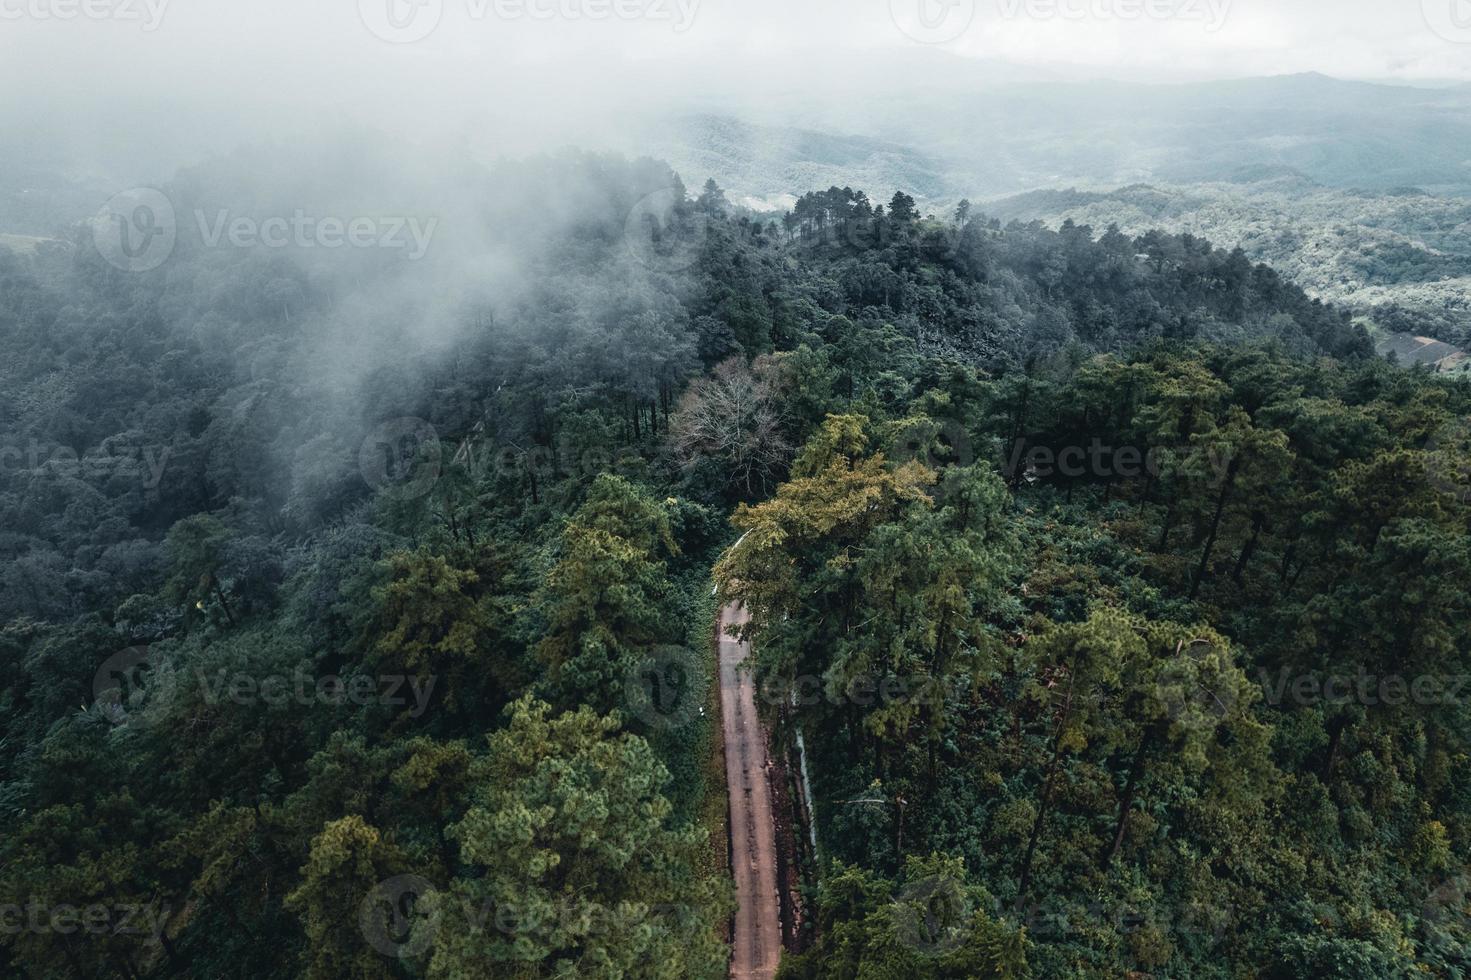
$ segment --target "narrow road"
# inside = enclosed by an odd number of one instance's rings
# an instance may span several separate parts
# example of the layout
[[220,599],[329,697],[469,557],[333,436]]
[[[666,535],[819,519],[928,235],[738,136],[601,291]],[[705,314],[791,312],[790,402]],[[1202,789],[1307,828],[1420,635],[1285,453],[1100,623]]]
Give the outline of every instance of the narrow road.
[[777,878],[777,858],[766,742],[756,711],[755,686],[749,673],[737,670],[749,653],[749,645],[732,639],[725,631],[728,626],[742,624],[750,619],[745,610],[733,604],[722,609],[719,641],[721,693],[729,801],[732,872],[737,888],[738,907],[734,923],[730,977],[734,980],[771,980],[780,959],[782,939]]

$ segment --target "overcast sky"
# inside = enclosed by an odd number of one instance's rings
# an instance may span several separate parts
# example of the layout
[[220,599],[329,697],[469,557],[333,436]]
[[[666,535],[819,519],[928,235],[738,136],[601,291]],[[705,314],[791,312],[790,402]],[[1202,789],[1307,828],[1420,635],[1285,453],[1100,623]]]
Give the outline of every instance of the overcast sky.
[[[237,81],[269,85],[274,79],[310,77],[314,68],[401,68],[429,58],[572,66],[589,49],[639,59],[764,60],[815,47],[835,52],[932,45],[963,55],[1037,66],[1078,65],[1116,76],[1169,78],[1318,71],[1351,78],[1471,79],[1471,0],[263,0],[0,0],[0,51],[10,76],[34,71],[33,80],[69,75],[97,84],[96,69],[124,63],[133,79],[155,72],[181,82],[197,71],[201,80],[217,84],[223,71],[241,73]],[[418,42],[390,44],[373,31],[399,41],[424,33]]]
[[0,137],[13,153],[28,134],[70,125],[73,139],[88,131],[127,130],[174,119],[176,126],[148,134],[148,140],[185,139],[209,128],[198,121],[203,110],[241,134],[258,121],[318,125],[323,116],[390,126],[431,120],[502,117],[499,138],[511,153],[535,146],[548,134],[583,134],[619,109],[656,109],[672,99],[748,97],[763,100],[784,88],[837,100],[871,85],[902,93],[925,85],[950,84],[957,58],[998,80],[1095,76],[1166,81],[1314,71],[1347,78],[1471,82],[1471,0],[0,0]]

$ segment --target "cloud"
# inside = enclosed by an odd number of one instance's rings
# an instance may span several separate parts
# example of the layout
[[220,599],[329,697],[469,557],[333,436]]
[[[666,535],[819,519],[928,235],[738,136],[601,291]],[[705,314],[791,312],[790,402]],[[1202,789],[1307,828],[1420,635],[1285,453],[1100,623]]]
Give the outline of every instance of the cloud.
[[672,108],[728,110],[805,125],[840,117],[847,132],[859,131],[867,100],[917,98],[940,88],[1043,77],[1172,80],[1317,71],[1341,77],[1471,81],[1471,44],[1458,44],[1430,25],[1455,23],[1450,5],[1469,0],[970,0],[317,0],[0,0],[0,128],[10,139],[0,156],[42,166],[50,155],[82,169],[147,179],[170,167],[262,139],[317,132],[324,122],[365,124],[408,139],[451,135],[485,159],[569,145],[626,146],[629,118],[656,117]]

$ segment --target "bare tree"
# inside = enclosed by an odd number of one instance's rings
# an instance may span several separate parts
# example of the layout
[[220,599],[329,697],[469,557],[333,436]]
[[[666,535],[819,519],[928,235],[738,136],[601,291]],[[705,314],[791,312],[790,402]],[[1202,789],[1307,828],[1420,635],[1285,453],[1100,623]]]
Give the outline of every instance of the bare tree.
[[780,366],[773,357],[760,357],[749,367],[739,358],[728,359],[717,366],[710,377],[695,382],[684,395],[671,422],[670,443],[678,460],[687,470],[708,459],[724,468],[727,488],[738,488],[746,495],[766,492],[777,483],[794,451],[783,432],[786,418],[782,405],[782,383]]

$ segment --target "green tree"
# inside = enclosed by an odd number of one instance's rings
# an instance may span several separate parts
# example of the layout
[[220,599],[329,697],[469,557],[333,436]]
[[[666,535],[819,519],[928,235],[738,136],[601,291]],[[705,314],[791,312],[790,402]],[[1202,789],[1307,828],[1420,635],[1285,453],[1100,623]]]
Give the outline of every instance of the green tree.
[[1024,931],[991,918],[988,911],[993,904],[986,890],[968,882],[963,861],[941,855],[911,856],[897,884],[860,868],[837,866],[825,877],[817,897],[818,943],[804,955],[785,955],[777,975],[780,980],[831,980],[911,977],[926,980],[1016,980],[1031,976],[1027,960],[1028,943]]
[[535,650],[549,672],[550,682],[568,704],[585,703],[608,711],[622,703],[623,680],[649,646],[677,638],[669,609],[672,588],[661,556],[676,553],[667,512],[644,492],[621,477],[604,474],[596,480],[586,500],[561,533],[561,558],[548,573],[540,597],[546,622],[545,633]]
[[406,873],[407,865],[403,854],[376,829],[354,815],[328,823],[312,841],[307,864],[301,869],[302,883],[285,898],[285,906],[299,915],[307,937],[305,975],[312,980],[331,978],[374,980],[399,976],[395,960],[390,955],[392,942],[406,938],[405,924],[397,920],[401,910],[378,903],[376,893],[382,884]]
[[476,594],[480,579],[477,572],[454,567],[448,559],[422,551],[393,553],[383,562],[388,581],[372,590],[375,607],[369,627],[372,661],[380,677],[385,675],[408,676],[419,682],[421,691],[430,680],[444,691],[445,705],[456,708],[458,692],[471,689],[467,672],[473,669],[504,679],[511,670],[495,661],[496,622],[488,603]]
[[220,576],[224,558],[224,551],[231,537],[230,529],[212,515],[200,514],[180,521],[171,528],[166,541],[171,573],[166,586],[166,594],[171,600],[184,606],[188,617],[193,618],[206,611],[206,602],[217,601],[228,622],[233,625],[235,620]]
[[550,706],[527,696],[508,709],[510,727],[489,737],[488,752],[473,770],[472,804],[462,819],[447,830],[471,874],[430,900],[440,920],[428,976],[437,978],[646,976],[671,979],[725,976],[727,953],[715,930],[731,909],[726,889],[702,878],[696,870],[705,832],[675,825],[665,791],[670,777],[645,740],[620,731],[620,722],[587,709],[555,716]]

